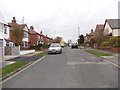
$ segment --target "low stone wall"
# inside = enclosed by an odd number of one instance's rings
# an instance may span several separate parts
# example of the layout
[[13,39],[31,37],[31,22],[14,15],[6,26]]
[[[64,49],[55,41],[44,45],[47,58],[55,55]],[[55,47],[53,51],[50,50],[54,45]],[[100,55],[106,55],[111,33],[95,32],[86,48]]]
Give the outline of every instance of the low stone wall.
[[22,50],[21,52],[20,50],[20,55],[26,55],[24,54],[34,53],[36,51],[34,50]]
[[108,51],[115,52],[119,52],[120,54],[120,48],[110,47],[98,47],[97,49]]

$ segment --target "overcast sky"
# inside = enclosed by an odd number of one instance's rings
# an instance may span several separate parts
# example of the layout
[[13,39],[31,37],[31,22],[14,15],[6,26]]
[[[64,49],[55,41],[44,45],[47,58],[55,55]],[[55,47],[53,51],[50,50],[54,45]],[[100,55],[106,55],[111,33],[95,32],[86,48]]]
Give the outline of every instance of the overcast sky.
[[78,25],[80,28],[80,34],[84,34],[89,33],[91,29],[95,29],[95,26],[98,24],[104,24],[106,18],[107,19],[114,19],[118,18],[118,1],[120,0],[0,0],[0,10],[2,13],[7,22],[10,22],[12,18],[12,17],[16,17],[17,22],[20,23],[22,22],[23,15],[24,17],[24,23],[25,23],[29,26],[34,26],[35,30],[39,32],[42,30],[44,34],[46,34],[51,37],[60,36],[64,38],[62,39],[66,41],[70,39],[74,41],[75,41],[78,36]]

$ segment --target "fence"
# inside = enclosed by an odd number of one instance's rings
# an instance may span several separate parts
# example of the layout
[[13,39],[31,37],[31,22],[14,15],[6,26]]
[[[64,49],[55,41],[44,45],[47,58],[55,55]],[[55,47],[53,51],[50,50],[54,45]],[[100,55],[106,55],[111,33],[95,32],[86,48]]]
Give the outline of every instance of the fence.
[[6,46],[5,49],[5,55],[19,55],[20,53],[20,46],[12,47]]

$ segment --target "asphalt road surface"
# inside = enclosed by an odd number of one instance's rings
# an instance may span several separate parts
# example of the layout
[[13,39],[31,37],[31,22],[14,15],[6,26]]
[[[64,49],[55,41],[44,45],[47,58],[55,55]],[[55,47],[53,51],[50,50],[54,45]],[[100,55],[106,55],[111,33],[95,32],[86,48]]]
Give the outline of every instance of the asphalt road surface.
[[117,88],[118,86],[118,68],[109,63],[102,60],[103,59],[99,57],[86,52],[82,49],[72,49],[67,47],[63,49],[63,53],[61,54],[57,54],[49,55],[45,56],[45,58],[39,62],[33,65],[17,75],[3,83],[3,88]]

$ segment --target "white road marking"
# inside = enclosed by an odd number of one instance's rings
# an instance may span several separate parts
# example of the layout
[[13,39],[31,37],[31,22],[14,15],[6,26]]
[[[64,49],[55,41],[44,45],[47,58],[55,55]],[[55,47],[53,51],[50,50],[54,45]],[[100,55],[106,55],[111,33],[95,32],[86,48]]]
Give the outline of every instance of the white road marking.
[[69,65],[73,65],[86,64],[109,64],[106,62],[70,62],[66,63]]
[[33,65],[42,60],[46,57],[44,55],[43,57],[34,62],[30,65],[21,70],[8,78],[1,82],[0,81],[0,85],[2,83],[4,83],[15,76],[22,72]]
[[120,66],[110,61],[103,59],[105,61],[119,68],[120,68]]

